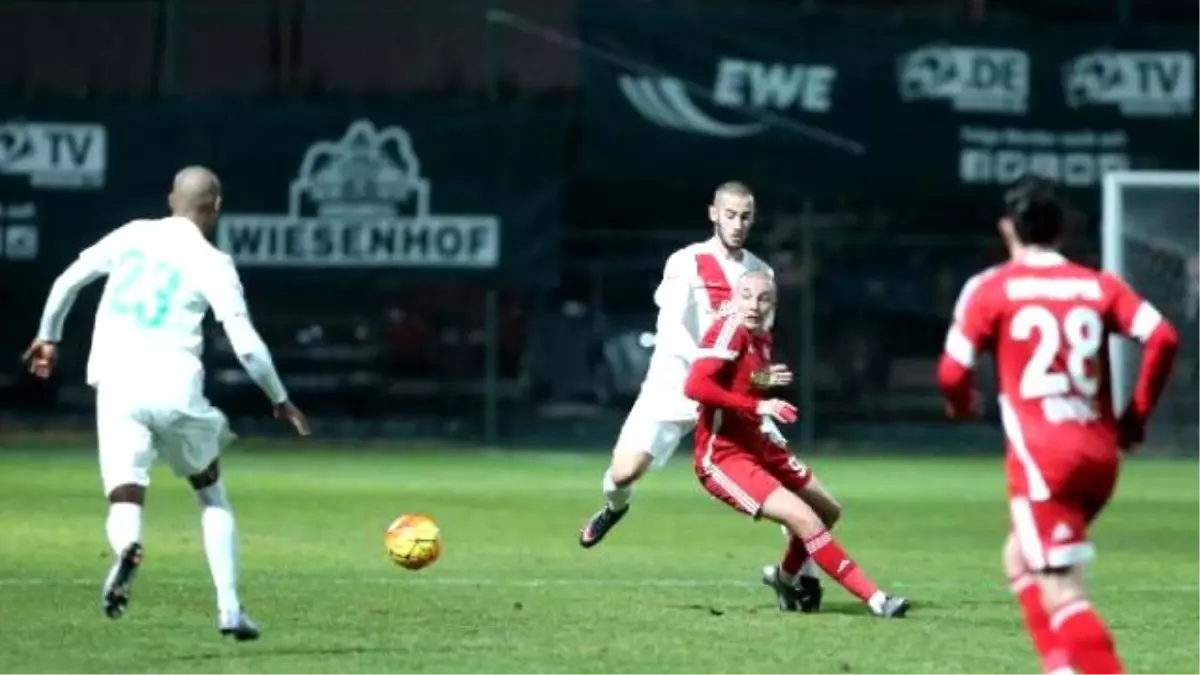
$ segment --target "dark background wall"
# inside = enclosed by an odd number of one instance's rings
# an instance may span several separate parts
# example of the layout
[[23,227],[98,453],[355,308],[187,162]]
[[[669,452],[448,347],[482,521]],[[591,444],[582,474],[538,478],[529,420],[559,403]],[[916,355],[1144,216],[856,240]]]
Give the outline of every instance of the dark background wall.
[[[1001,184],[1029,168],[1060,177],[1079,213],[1070,252],[1099,262],[1099,179],[1106,168],[1196,169],[1196,6],[1194,2],[969,1],[909,2],[410,0],[405,2],[304,0],[67,2],[0,2],[0,225],[5,232],[0,271],[0,347],[15,356],[30,337],[48,284],[78,249],[127,219],[160,213],[170,174],[183,163],[207,162],[226,178],[228,198],[223,245],[258,237],[238,254],[254,312],[298,400],[351,435],[485,436],[515,442],[607,445],[645,367],[653,287],[668,252],[706,234],[704,208],[716,181],[741,177],[758,189],[762,213],[751,246],[777,266],[783,289],[779,342],[804,374],[794,396],[806,404],[811,433],[834,440],[915,438],[957,445],[963,431],[942,423],[931,369],[957,289],[970,273],[1001,258],[993,231]],[[62,375],[48,386],[24,377],[15,364],[0,374],[3,426],[87,424],[91,396],[81,383],[95,289],[75,310]],[[262,405],[214,331],[209,352],[212,397],[249,421]],[[1181,291],[1173,315],[1188,321],[1186,286],[1196,251],[1160,253],[1146,279]],[[1194,345],[1177,395],[1195,411]],[[329,157],[321,178],[304,159],[316,148]]]

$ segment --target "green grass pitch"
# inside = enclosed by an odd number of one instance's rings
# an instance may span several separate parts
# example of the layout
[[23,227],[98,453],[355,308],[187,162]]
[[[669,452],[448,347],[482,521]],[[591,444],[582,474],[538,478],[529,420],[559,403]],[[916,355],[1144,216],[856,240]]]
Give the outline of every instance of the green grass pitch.
[[[915,609],[905,621],[874,620],[844,592],[827,583],[826,610],[818,616],[781,615],[757,580],[760,565],[776,560],[783,540],[777,527],[744,519],[702,493],[684,457],[640,484],[631,514],[600,547],[586,552],[576,545],[577,527],[596,507],[604,456],[347,450],[267,451],[247,441],[228,452],[224,468],[240,529],[243,601],[265,630],[262,642],[238,645],[222,640],[215,630],[214,602],[201,547],[197,509],[185,484],[158,469],[149,502],[145,538],[147,557],[127,617],[115,622],[101,617],[97,590],[111,558],[103,534],[104,505],[92,454],[77,449],[0,451],[0,670],[8,672],[783,672],[1034,672],[1037,667],[998,561],[1006,524],[1000,459],[813,458],[811,465],[846,505],[839,535],[851,554],[882,584],[915,600]],[[1094,532],[1100,554],[1091,572],[1095,602],[1112,627],[1127,665],[1134,673],[1198,672],[1198,463],[1136,460],[1127,464],[1118,496]],[[443,527],[446,552],[434,567],[414,574],[391,565],[382,551],[382,531],[393,517],[405,511],[427,512]]]

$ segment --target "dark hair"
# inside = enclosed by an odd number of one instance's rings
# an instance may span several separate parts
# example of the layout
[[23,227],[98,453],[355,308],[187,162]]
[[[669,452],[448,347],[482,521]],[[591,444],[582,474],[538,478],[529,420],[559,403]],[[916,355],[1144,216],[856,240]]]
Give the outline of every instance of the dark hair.
[[1046,245],[1057,243],[1064,233],[1066,224],[1066,206],[1056,195],[1053,181],[1034,175],[1026,175],[1006,191],[1004,196],[1006,216],[1011,219],[1017,236],[1023,244]]

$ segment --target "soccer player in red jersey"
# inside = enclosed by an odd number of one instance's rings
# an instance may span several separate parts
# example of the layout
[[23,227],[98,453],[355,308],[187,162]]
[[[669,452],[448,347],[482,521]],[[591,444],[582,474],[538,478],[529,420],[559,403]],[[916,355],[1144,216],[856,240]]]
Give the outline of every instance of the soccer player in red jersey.
[[[970,373],[981,351],[995,353],[1001,417],[1007,440],[1006,467],[1012,528],[1004,552],[1005,568],[1024,615],[1026,625],[1046,672],[1123,673],[1111,634],[1089,603],[1081,566],[1095,556],[1086,530],[1112,496],[1119,468],[1119,449],[1133,449],[1144,437],[1145,424],[1164,387],[1178,344],[1177,332],[1155,309],[1115,276],[1068,261],[1056,251],[1064,235],[1066,209],[1046,180],[1029,176],[1006,193],[1006,214],[998,223],[1012,260],[974,276],[962,289],[937,372],[952,418],[970,417],[977,409]],[[1106,345],[1111,334],[1125,335],[1143,344],[1143,362],[1131,401],[1119,418],[1114,414]]]
[[[813,507],[801,496],[814,478],[806,465],[788,452],[786,446],[762,430],[762,417],[789,424],[797,419],[797,409],[781,399],[765,399],[765,385],[772,381],[771,337],[766,324],[775,307],[775,285],[770,274],[747,271],[736,284],[733,312],[716,320],[703,337],[685,385],[685,394],[701,406],[695,434],[694,468],[703,486],[712,496],[757,519],[763,516],[783,525],[790,531],[789,554],[795,560],[810,558],[833,579],[866,603],[874,614],[883,617],[903,617],[910,607],[906,599],[887,595],[874,584],[841,547]],[[796,610],[802,591],[791,582],[774,575],[770,578],[781,609]]]

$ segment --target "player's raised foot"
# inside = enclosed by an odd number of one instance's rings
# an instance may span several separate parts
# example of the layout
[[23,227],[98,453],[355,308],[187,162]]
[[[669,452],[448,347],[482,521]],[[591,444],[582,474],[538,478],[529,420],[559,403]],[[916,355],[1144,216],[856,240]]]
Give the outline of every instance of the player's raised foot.
[[239,642],[258,640],[261,634],[260,630],[245,611],[240,610],[231,612],[221,612],[219,619],[219,631],[224,636],[228,636]]
[[135,541],[124,549],[111,569],[102,588],[102,609],[107,617],[117,619],[122,616],[129,602],[131,595],[132,584],[143,557],[143,547]]
[[628,505],[619,510],[614,510],[607,505],[602,509],[592,516],[580,531],[579,540],[580,545],[585,548],[590,548],[598,544],[615,525],[622,519],[629,509]]
[[873,614],[878,617],[883,618],[904,618],[911,607],[909,600],[899,596],[884,596],[881,602],[877,603],[869,603]]
[[815,613],[820,610],[823,594],[823,590],[819,579],[815,577],[805,576],[798,576],[797,582],[799,610],[803,613]]
[[780,611],[794,612],[801,608],[801,597],[802,591],[794,585],[785,581],[781,578],[779,569],[777,565],[767,565],[762,570],[762,583],[774,591],[777,598],[777,605]]

